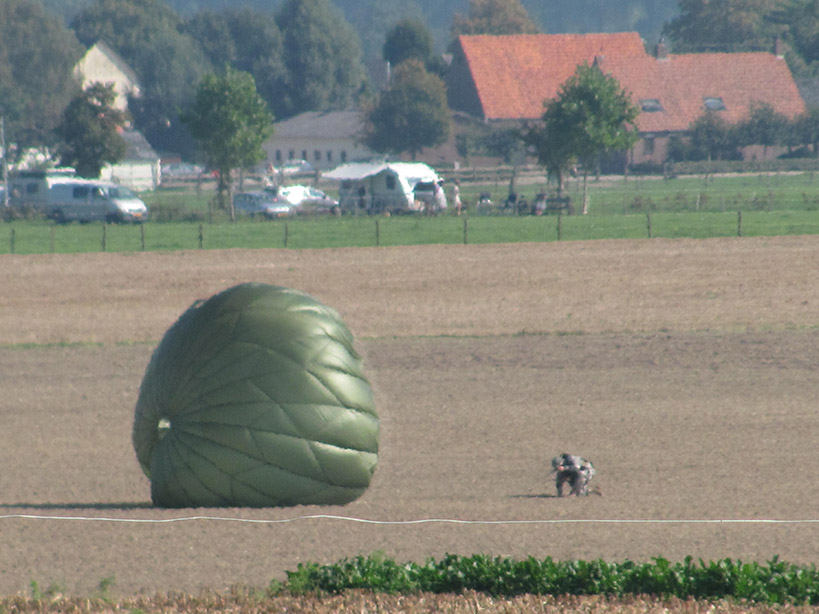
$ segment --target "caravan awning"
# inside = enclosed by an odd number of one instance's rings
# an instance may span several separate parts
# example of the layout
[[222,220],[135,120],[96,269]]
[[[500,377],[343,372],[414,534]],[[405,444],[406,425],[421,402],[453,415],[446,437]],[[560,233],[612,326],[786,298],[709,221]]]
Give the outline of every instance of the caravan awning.
[[412,186],[421,181],[440,181],[440,178],[432,167],[424,163],[412,162],[395,162],[393,163],[351,163],[342,165],[330,171],[322,172],[322,178],[341,181],[347,180],[359,181],[388,169],[392,170],[405,179]]

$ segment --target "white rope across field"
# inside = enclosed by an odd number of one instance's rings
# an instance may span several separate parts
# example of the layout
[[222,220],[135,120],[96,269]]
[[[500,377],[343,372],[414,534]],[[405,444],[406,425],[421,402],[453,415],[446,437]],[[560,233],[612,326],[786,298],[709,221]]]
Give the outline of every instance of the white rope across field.
[[164,524],[194,521],[213,521],[255,524],[277,524],[316,520],[331,520],[373,525],[413,525],[436,524],[475,525],[537,525],[560,524],[749,524],[819,524],[819,519],[647,519],[545,519],[523,520],[475,520],[444,518],[429,518],[410,520],[378,520],[326,514],[306,515],[280,519],[261,519],[213,516],[186,516],[167,518],[131,518],[21,514],[0,515],[0,520],[21,519],[44,521],[77,521],[140,524]]

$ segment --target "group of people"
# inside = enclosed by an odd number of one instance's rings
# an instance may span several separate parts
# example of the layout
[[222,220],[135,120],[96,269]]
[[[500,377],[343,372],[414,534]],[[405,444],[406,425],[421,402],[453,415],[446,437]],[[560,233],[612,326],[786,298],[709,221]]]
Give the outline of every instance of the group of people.
[[[443,185],[437,182],[433,184],[433,196],[432,201],[428,203],[427,210],[428,214],[440,213],[446,211],[447,207],[447,200]],[[455,215],[461,215],[463,208],[462,202],[460,196],[460,190],[459,181],[456,180],[453,184],[452,193],[452,197],[453,211]]]

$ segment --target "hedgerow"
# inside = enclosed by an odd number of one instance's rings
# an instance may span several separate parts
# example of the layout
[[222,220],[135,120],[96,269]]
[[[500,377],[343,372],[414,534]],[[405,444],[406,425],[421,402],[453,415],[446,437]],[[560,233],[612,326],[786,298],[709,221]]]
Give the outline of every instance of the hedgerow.
[[321,593],[333,594],[355,589],[389,593],[457,593],[475,591],[498,597],[511,597],[524,594],[543,595],[601,595],[609,597],[622,597],[628,595],[654,595],[667,598],[694,599],[732,599],[773,604],[819,605],[819,572],[814,565],[800,566],[781,561],[776,556],[765,564],[729,559],[708,562],[688,556],[683,562],[672,563],[659,557],[649,562],[608,562],[601,560],[584,561],[580,560],[556,561],[549,557],[541,560],[531,557],[522,560],[478,554],[471,556],[447,555],[440,560],[429,559],[422,563],[399,563],[381,555],[359,556],[328,565],[299,564],[296,570],[288,572],[286,582],[271,582],[271,593],[290,592],[296,594]]

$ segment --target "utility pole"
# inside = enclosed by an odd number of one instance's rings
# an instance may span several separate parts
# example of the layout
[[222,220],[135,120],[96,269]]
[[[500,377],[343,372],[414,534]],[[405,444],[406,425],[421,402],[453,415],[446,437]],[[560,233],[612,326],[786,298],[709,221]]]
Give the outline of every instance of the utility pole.
[[3,192],[3,206],[8,208],[9,204],[8,175],[7,153],[5,137],[5,126],[4,117],[0,115],[0,153],[2,153]]

